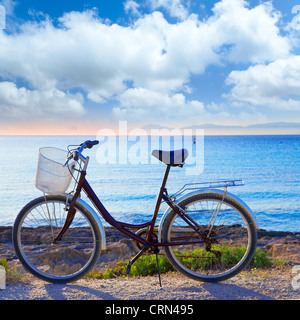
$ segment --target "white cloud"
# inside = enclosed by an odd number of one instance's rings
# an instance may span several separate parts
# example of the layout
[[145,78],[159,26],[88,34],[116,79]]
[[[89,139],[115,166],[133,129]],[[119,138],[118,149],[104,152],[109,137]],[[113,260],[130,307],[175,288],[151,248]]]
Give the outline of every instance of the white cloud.
[[243,71],[232,71],[227,79],[227,84],[233,85],[229,96],[232,100],[245,102],[254,105],[267,106],[278,109],[289,110],[300,110],[300,56],[292,56],[285,59],[279,59],[267,65],[255,65]]
[[214,15],[206,23],[210,26],[209,30],[214,39],[214,47],[230,61],[235,62],[244,62],[261,63],[273,60],[287,56],[290,49],[290,45],[288,39],[280,36],[280,31],[277,25],[280,17],[279,13],[273,9],[271,3],[263,3],[251,9],[247,8],[247,2],[240,0],[224,0],[215,4],[213,9]]
[[132,0],[127,0],[124,4],[124,9],[127,14],[131,13],[136,16],[140,16],[139,8],[140,6],[138,3]]
[[[230,62],[263,63],[286,57],[290,48],[288,40],[280,35],[277,25],[279,17],[270,4],[261,4],[251,9],[247,7],[247,3],[242,0],[223,0],[215,5],[212,16],[205,21],[200,21],[196,15],[188,15],[188,6],[185,1],[153,0],[149,2],[154,10],[161,7],[168,8],[170,15],[180,18],[177,24],[170,24],[161,12],[156,11],[150,14],[139,16],[129,27],[116,24],[109,24],[98,16],[97,11],[72,12],[65,14],[60,18],[58,27],[53,25],[50,18],[38,23],[28,22],[20,26],[18,33],[10,34],[0,31],[0,78],[11,81],[20,78],[30,85],[31,90],[14,87],[9,87],[18,97],[25,90],[25,101],[29,103],[34,96],[38,96],[32,106],[25,109],[33,111],[38,101],[42,105],[38,110],[65,110],[59,102],[52,109],[48,107],[58,100],[67,102],[68,108],[82,111],[83,101],[76,96],[68,94],[68,90],[79,88],[86,92],[87,98],[100,104],[113,99],[120,100],[120,107],[113,110],[123,114],[131,110],[140,115],[151,113],[155,110],[167,118],[177,107],[180,111],[187,107],[197,111],[203,110],[203,103],[199,101],[189,101],[182,92],[191,92],[190,81],[191,74],[203,74],[208,66]],[[19,111],[26,108],[26,103],[20,104],[14,99],[5,105]],[[136,1],[129,0],[125,2],[125,10],[139,10]],[[0,91],[0,102],[8,98]],[[58,99],[57,93],[63,94],[64,98]],[[234,80],[234,73],[230,76]],[[48,101],[42,101],[42,97]]]
[[3,81],[5,82],[0,82],[0,111],[2,116],[10,117],[32,115],[36,116],[51,115],[57,115],[74,116],[83,114],[84,110],[82,104],[82,96],[78,94],[74,95],[69,93],[65,93],[59,90],[49,90],[45,91],[31,90],[26,89],[25,87],[17,88],[15,84],[11,82]]
[[144,119],[147,121],[155,121],[160,120],[165,122],[170,121],[181,122],[183,118],[196,117],[200,116],[205,111],[203,103],[193,100],[187,101],[183,94],[170,94],[152,91],[142,88],[132,88],[134,89],[129,89],[119,97],[121,107],[116,107],[113,111],[116,116],[124,117],[125,115],[129,119],[135,120],[139,119]]
[[226,106],[214,103],[205,105],[201,102],[196,100],[189,100],[182,94],[171,94],[149,90],[141,88],[131,88],[119,96],[120,106],[113,108],[113,113],[118,119],[127,120],[133,122],[137,122],[141,124],[154,123],[159,123],[168,127],[183,127],[197,124],[212,123],[220,125],[230,125],[251,124],[256,121],[267,122],[267,119],[259,112],[255,111],[248,112],[244,110],[235,110],[234,116],[231,109]]
[[284,29],[284,30],[288,32],[288,34],[290,41],[294,47],[299,47],[300,43],[300,5],[295,5],[292,9],[292,14],[294,14],[295,15],[291,21],[287,25]]
[[180,19],[183,20],[187,18],[188,14],[188,9],[187,7],[189,3],[187,1],[181,0],[148,0],[148,2],[152,10],[156,10],[162,8],[166,10],[170,15],[171,17],[175,17]]

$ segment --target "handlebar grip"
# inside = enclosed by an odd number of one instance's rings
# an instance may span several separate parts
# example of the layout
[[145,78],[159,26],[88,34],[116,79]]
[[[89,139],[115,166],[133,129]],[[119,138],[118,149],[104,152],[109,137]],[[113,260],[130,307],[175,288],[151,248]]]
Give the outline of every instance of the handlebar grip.
[[89,148],[90,149],[95,145],[99,144],[99,141],[97,140],[92,141],[88,140],[84,143],[86,144],[86,148]]
[[83,143],[81,143],[77,150],[81,150],[81,151],[86,148],[92,149],[91,148],[95,145],[99,143],[100,142],[97,140],[92,141],[88,140]]

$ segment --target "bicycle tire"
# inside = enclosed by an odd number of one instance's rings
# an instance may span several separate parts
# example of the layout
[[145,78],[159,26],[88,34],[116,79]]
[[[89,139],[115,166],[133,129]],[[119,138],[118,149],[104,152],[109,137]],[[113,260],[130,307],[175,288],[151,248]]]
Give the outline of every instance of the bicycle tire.
[[[209,282],[217,282],[225,280],[234,276],[243,270],[250,262],[256,250],[257,237],[255,224],[249,212],[239,203],[230,197],[211,192],[213,193],[199,193],[181,201],[178,205],[191,217],[195,220],[197,215],[199,216],[199,225],[203,232],[210,236],[212,244],[210,248],[204,244],[192,244],[185,246],[171,246],[165,247],[165,252],[168,259],[175,269],[188,277],[198,281]],[[200,238],[199,234],[192,230],[183,220],[177,213],[171,211],[165,219],[162,229],[162,242],[170,242],[180,238],[181,239],[187,238],[196,240]],[[209,233],[208,225],[202,222],[208,220],[208,215],[213,212],[212,204],[222,203],[220,209],[217,215],[218,220]],[[233,258],[229,258],[229,252],[233,252]],[[189,207],[194,207],[195,209],[189,211]],[[239,240],[241,245],[235,247]],[[246,245],[244,253],[239,253],[244,251],[243,245]],[[232,215],[232,224],[229,220]],[[199,210],[195,210],[198,206]],[[231,262],[237,260],[237,262]]]
[[63,226],[67,212],[66,206],[70,201],[66,196],[54,195],[49,195],[37,198],[28,203],[20,212],[17,217],[14,224],[13,229],[12,239],[16,254],[25,269],[35,276],[47,282],[61,284],[75,281],[81,278],[89,272],[98,259],[101,251],[101,234],[98,226],[92,215],[83,206],[78,203],[75,204],[76,213],[73,222],[62,238],[57,244],[53,244],[53,241]]

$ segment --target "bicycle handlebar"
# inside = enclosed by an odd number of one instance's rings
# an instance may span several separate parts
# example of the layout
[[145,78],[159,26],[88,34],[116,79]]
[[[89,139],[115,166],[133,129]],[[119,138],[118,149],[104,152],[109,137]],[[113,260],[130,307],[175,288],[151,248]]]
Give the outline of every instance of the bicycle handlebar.
[[81,143],[77,149],[78,150],[73,151],[71,155],[68,157],[66,162],[65,165],[66,166],[71,159],[75,159],[73,160],[78,161],[79,157],[83,158],[85,161],[85,159],[82,154],[81,154],[83,150],[87,148],[90,149],[95,145],[99,144],[99,142],[98,140],[94,140],[92,141],[88,140],[82,143]]

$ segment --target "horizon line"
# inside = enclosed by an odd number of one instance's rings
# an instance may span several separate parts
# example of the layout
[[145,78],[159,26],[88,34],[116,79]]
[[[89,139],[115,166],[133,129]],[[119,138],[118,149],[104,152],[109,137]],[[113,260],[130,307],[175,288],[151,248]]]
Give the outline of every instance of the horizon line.
[[[296,133],[292,133],[287,133],[235,133],[213,133],[203,134],[206,136],[282,136],[286,135],[295,136],[300,135],[300,132]],[[0,133],[0,136],[4,136],[2,137],[9,136],[96,136],[99,134],[91,133],[81,133],[70,134],[48,133],[28,133],[20,134],[22,133],[16,134],[4,134]],[[132,134],[105,134],[105,136],[138,136],[140,135]],[[151,136],[151,132],[147,134],[141,134],[141,136]],[[182,134],[171,134],[171,136],[180,136],[184,134]],[[161,134],[158,136],[168,136],[168,134]],[[192,134],[192,136],[197,136],[196,134]]]

